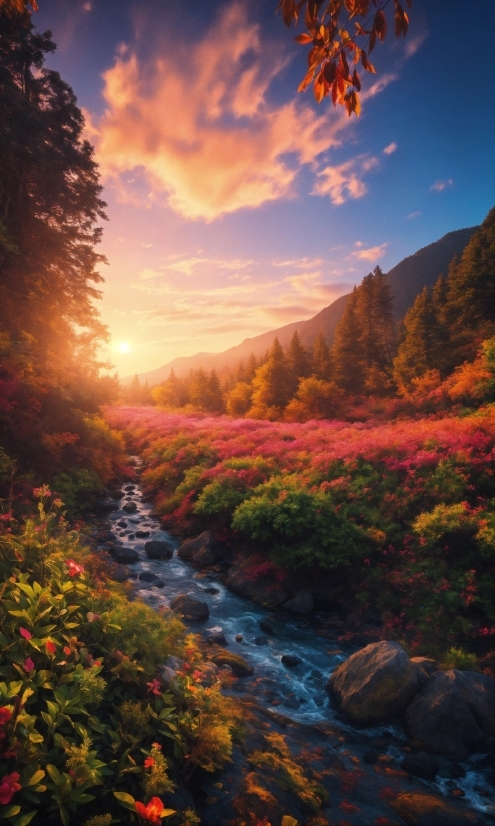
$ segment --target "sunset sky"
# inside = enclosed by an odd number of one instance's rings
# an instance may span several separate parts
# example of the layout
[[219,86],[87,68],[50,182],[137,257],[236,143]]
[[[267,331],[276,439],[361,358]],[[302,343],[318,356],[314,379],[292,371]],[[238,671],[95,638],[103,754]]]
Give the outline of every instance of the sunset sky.
[[369,77],[364,88],[362,117],[350,119],[326,101],[317,106],[311,91],[297,95],[296,89],[305,72],[306,49],[297,45],[275,12],[276,0],[235,1],[107,0],[40,0],[41,9],[32,19],[39,30],[52,29],[58,50],[47,62],[71,84],[86,115],[88,136],[95,146],[109,209],[102,250],[108,258],[101,313],[112,334],[108,355],[122,376],[153,369],[179,355],[220,351],[248,337],[315,314],[357,283],[378,262],[386,272],[401,259],[452,230],[480,223],[494,202],[495,67],[493,41],[495,6],[492,0],[414,0],[409,37],[375,49],[376,77]]

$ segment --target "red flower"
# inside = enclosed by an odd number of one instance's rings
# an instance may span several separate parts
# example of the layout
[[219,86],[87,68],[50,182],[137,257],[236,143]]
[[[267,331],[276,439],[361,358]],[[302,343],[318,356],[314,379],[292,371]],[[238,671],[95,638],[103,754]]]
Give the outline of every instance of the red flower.
[[153,797],[147,806],[137,801],[135,803],[136,810],[142,819],[152,824],[159,824],[161,819],[162,812],[164,811],[163,803],[159,797]]
[[56,646],[52,641],[48,640],[45,645],[46,651],[48,655],[52,655],[55,654],[56,650]]
[[150,756],[146,758],[144,762],[144,767],[147,768],[151,768],[154,764],[155,766],[155,761],[153,757]]
[[11,718],[12,716],[12,712],[6,707],[1,707],[0,710],[0,725],[2,726],[6,724]]
[[67,568],[68,576],[73,577],[84,574],[84,567],[76,562],[72,559],[65,560],[65,564]]
[[157,679],[153,679],[151,682],[147,682],[147,685],[151,693],[155,694],[156,696],[160,696],[161,694],[160,683]]
[[67,646],[66,645],[63,649],[64,654],[67,656],[69,656],[71,653],[71,648]]
[[34,667],[34,663],[30,657],[28,657],[25,662],[24,664],[24,668],[28,673],[34,670],[35,666]]
[[13,795],[21,789],[21,786],[17,782],[21,776],[15,772],[8,775],[5,775],[0,782],[0,804],[6,805],[10,802]]
[[19,630],[21,635],[24,639],[28,640],[32,638],[32,633],[30,632],[26,629],[22,627]]

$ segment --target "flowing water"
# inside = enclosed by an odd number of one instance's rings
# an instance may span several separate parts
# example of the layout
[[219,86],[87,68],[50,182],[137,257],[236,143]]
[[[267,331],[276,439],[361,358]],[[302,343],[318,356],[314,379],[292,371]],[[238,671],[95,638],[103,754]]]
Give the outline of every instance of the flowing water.
[[[108,515],[109,527],[123,545],[139,552],[139,561],[128,567],[133,577],[147,571],[157,575],[163,583],[162,587],[135,579],[136,596],[155,608],[166,606],[179,594],[187,594],[208,603],[210,615],[208,622],[192,624],[191,630],[206,635],[222,630],[228,642],[228,651],[239,654],[254,668],[254,676],[237,680],[232,690],[250,694],[267,707],[297,721],[311,723],[322,721],[338,723],[339,728],[351,733],[356,731],[338,718],[324,690],[329,674],[355,650],[348,646],[341,646],[317,635],[318,621],[325,617],[317,614],[310,621],[279,614],[271,614],[251,601],[234,594],[223,585],[216,574],[199,571],[177,556],[178,539],[160,528],[159,522],[152,514],[152,505],[143,501],[141,487],[136,483],[120,503],[121,507],[128,502],[134,502],[138,510],[130,515],[120,509]],[[454,782],[437,778],[437,783],[424,783],[433,790],[448,794],[453,784],[465,793],[465,799],[478,811],[495,813],[493,791],[484,777],[481,767],[483,756],[474,756],[464,766],[467,776]],[[390,743],[388,754],[399,761],[406,738],[402,730],[393,726],[381,726],[357,731],[359,741],[386,736]],[[149,560],[144,551],[144,543],[151,538],[167,541],[175,547],[174,556],[169,560]],[[297,655],[301,662],[296,667],[288,668],[280,661],[283,654]],[[274,633],[269,635],[260,630],[259,622],[263,619],[270,622]],[[135,531],[150,531],[148,538],[135,538]],[[236,641],[235,637],[241,635],[243,641]],[[127,524],[121,528],[118,522]]]

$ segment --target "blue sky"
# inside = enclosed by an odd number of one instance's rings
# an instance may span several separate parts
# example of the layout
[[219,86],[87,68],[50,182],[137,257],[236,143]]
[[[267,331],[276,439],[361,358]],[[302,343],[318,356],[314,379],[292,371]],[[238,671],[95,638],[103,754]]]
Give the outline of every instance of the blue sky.
[[491,36],[495,20],[493,0],[414,0],[408,38],[375,47],[374,60],[378,74],[367,81],[361,118],[350,119],[326,101],[317,105],[310,91],[297,95],[296,88],[305,71],[306,49],[296,45],[275,10],[276,0],[171,3],[148,0],[92,0],[67,4],[65,0],[44,0],[32,20],[39,29],[51,28],[59,49],[48,61],[72,86],[86,115],[89,135],[101,166],[109,217],[102,247],[108,258],[101,312],[112,334],[108,353],[122,375],[153,369],[179,355],[223,350],[249,336],[316,314],[379,263],[385,271],[405,257],[449,231],[481,222],[494,201],[494,51]]

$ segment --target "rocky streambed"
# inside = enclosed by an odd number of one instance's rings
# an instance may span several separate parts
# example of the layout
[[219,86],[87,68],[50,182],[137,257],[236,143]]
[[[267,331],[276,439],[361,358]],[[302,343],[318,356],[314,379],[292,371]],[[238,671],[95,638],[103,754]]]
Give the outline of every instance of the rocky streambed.
[[[150,504],[143,501],[141,487],[134,482],[99,504],[101,519],[94,532],[99,552],[110,554],[117,563],[116,579],[133,579],[135,595],[156,608],[166,606],[180,612],[203,639],[206,656],[218,667],[232,670],[237,679],[229,690],[243,706],[247,729],[242,743],[235,747],[232,765],[194,791],[201,822],[215,826],[256,816],[278,826],[284,814],[296,817],[299,822],[370,825],[405,824],[428,826],[495,823],[495,749],[495,683],[482,675],[438,671],[436,664],[422,658],[410,660],[397,643],[379,642],[362,649],[330,639],[327,613],[312,613],[312,596],[304,589],[292,596],[275,582],[261,594],[259,584],[247,578],[245,560],[233,560],[209,532],[183,543],[161,528]],[[297,767],[303,768],[308,782],[321,789],[319,809],[315,811],[293,790]],[[284,736],[290,759],[280,760],[275,745]],[[168,801],[179,808],[188,808],[188,799]],[[173,662],[162,675],[173,680]],[[267,760],[252,757],[263,753],[276,755]],[[263,596],[269,607],[253,602]],[[412,741],[403,727],[404,719],[408,725]],[[274,610],[282,603],[286,611]]]

